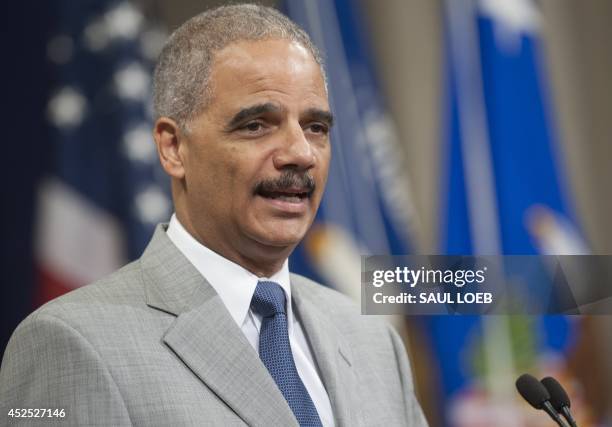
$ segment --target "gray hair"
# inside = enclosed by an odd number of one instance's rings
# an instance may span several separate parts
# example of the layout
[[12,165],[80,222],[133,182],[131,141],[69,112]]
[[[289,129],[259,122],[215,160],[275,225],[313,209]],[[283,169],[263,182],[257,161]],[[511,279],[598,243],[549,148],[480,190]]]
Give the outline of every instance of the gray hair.
[[156,119],[163,116],[171,118],[177,122],[181,129],[186,130],[188,122],[204,110],[210,100],[212,90],[209,80],[215,53],[233,42],[246,40],[251,41],[274,39],[284,39],[298,43],[311,52],[312,56],[321,68],[325,80],[325,75],[321,55],[308,36],[300,27],[278,11],[272,8],[253,4],[238,4],[215,8],[204,12],[190,19],[173,32],[161,51],[154,73],[154,110]]

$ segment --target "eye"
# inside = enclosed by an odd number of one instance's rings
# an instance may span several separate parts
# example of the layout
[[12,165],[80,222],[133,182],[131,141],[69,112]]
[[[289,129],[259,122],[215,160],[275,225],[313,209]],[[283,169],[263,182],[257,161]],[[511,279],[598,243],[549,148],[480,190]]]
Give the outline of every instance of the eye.
[[242,127],[242,129],[246,130],[250,132],[257,132],[261,130],[262,130],[263,126],[261,122],[253,121],[255,122],[250,122],[246,124]]
[[258,138],[263,136],[267,134],[270,130],[270,125],[259,119],[246,122],[235,130],[239,136],[240,135],[246,138]]
[[312,123],[307,127],[312,133],[324,135],[328,134],[329,130],[328,126],[322,123]]

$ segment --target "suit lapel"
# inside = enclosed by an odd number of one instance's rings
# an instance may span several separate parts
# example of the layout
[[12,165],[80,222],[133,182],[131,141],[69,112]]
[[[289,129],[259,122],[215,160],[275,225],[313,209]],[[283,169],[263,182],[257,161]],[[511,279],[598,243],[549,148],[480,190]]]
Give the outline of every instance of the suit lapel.
[[352,354],[347,342],[337,329],[327,314],[320,310],[314,302],[309,299],[307,290],[301,287],[297,276],[292,276],[292,294],[296,310],[301,322],[317,363],[321,377],[329,397],[333,409],[336,426],[355,426],[359,422],[351,410],[351,391],[355,390],[356,378],[351,366]]
[[172,243],[167,237],[164,229],[159,226],[141,261],[146,296],[148,305],[177,317],[165,334],[163,340],[189,369],[232,409],[246,424],[256,426],[276,425],[297,426],[296,421],[287,403],[256,353],[214,290]]
[[296,421],[285,400],[257,354],[248,342],[217,295],[198,308],[180,315],[164,336],[164,341],[193,372],[249,425],[295,425]]

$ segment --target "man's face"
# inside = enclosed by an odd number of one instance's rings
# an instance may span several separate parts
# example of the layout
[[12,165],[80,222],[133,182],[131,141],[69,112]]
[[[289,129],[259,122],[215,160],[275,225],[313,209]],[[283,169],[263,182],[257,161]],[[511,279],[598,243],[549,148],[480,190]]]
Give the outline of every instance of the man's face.
[[251,252],[266,247],[293,248],[303,237],[314,219],[325,186],[330,158],[329,132],[331,117],[322,75],[319,66],[308,51],[299,44],[284,40],[244,41],[231,44],[216,53],[210,77],[212,97],[204,112],[191,121],[185,142],[179,148],[185,171],[186,201],[189,221],[202,242],[221,252],[232,250]]

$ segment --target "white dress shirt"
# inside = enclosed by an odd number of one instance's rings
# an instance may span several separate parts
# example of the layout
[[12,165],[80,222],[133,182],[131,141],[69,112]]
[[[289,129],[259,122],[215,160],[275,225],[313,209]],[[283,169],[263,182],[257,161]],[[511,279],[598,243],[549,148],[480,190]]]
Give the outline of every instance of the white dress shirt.
[[[277,282],[285,292],[287,301],[291,302],[290,276],[287,259],[281,269],[269,278],[259,277],[201,244],[187,232],[173,213],[167,231],[167,236],[204,277],[219,295],[232,317],[257,353],[259,348],[259,332],[261,324],[261,316],[252,312],[250,305],[258,280]],[[292,304],[288,302],[287,309],[288,333],[293,356],[298,373],[316,408],[323,426],[334,426],[333,415],[330,401],[319,375],[306,337],[299,321],[294,315]]]

